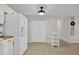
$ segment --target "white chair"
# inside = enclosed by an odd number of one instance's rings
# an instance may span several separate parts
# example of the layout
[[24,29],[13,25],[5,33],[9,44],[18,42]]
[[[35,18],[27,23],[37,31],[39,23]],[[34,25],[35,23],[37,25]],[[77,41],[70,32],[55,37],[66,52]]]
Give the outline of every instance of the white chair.
[[49,34],[49,40],[52,46],[55,47],[59,47],[59,37],[58,33],[53,32],[50,36]]

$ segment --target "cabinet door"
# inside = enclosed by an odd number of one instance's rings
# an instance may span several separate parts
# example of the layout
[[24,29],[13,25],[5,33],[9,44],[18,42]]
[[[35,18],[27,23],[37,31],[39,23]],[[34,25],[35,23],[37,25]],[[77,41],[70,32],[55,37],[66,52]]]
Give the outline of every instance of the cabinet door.
[[13,39],[12,37],[9,41],[8,39],[8,53],[9,55],[13,55],[13,49],[14,51],[13,46]]
[[0,14],[0,24],[4,24],[4,14]]
[[3,53],[3,45],[1,40],[0,42],[0,55],[4,54]]
[[13,55],[13,39],[11,38],[3,41],[5,42],[2,44],[4,44],[3,47],[3,54],[6,55]]
[[3,40],[3,44],[2,42],[3,46],[3,55],[8,55],[8,44],[7,40]]

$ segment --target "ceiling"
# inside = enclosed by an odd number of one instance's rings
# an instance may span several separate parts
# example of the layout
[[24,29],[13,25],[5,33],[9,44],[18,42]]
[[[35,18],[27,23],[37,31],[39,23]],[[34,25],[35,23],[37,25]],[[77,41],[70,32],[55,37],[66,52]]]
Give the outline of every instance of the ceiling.
[[44,4],[46,5],[40,4],[42,5],[34,4],[9,4],[7,5],[14,9],[18,12],[19,12],[25,15],[38,15],[37,11],[38,12],[39,11],[39,7],[42,6],[46,7],[44,9],[46,13],[44,14],[47,15],[60,16],[79,16],[79,4]]

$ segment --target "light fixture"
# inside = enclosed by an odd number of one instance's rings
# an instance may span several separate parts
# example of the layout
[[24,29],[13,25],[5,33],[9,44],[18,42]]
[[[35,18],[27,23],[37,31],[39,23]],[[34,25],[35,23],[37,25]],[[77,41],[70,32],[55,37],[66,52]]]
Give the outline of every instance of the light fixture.
[[42,5],[40,8],[41,10],[38,11],[39,16],[40,15],[44,15],[45,14],[45,10],[44,12]]

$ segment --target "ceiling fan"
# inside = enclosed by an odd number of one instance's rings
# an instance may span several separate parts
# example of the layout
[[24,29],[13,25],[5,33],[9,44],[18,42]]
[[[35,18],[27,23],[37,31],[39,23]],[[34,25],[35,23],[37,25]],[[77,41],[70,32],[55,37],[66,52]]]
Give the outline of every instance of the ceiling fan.
[[39,15],[44,15],[45,13],[46,12],[42,9],[45,7],[41,6],[39,11],[38,12]]

